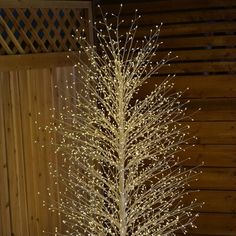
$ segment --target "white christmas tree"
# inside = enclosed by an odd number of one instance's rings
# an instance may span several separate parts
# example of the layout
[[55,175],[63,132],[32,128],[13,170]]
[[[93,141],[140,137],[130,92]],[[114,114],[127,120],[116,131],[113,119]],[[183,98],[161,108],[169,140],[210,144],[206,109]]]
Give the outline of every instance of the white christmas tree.
[[175,235],[176,231],[186,233],[187,226],[194,227],[193,222],[197,215],[191,211],[198,205],[194,199],[189,205],[182,204],[183,197],[189,193],[186,189],[191,181],[196,180],[196,170],[180,168],[182,161],[178,161],[178,152],[183,150],[182,145],[188,142],[187,131],[189,127],[180,122],[185,118],[185,104],[179,102],[182,93],[171,93],[173,76],[168,76],[147,96],[141,100],[135,99],[140,88],[152,75],[156,75],[162,66],[166,66],[170,59],[170,54],[159,62],[155,60],[159,45],[158,40],[160,25],[150,32],[150,35],[139,41],[134,38],[137,30],[136,21],[140,16],[135,16],[127,33],[123,35],[119,33],[119,25],[123,23],[119,19],[119,15],[113,15],[117,21],[116,25],[107,23],[107,14],[104,14],[102,22],[97,23],[96,31],[97,47],[86,43],[86,39],[81,36],[76,39],[83,43],[79,53],[88,55],[85,61],[80,60],[75,65],[80,89],[77,93],[72,106],[65,107],[58,121],[51,126],[49,130],[58,132],[60,136],[57,151],[64,159],[64,164],[61,171],[56,170],[52,171],[53,175],[59,177],[65,189],[60,193],[60,201],[50,206],[51,211],[55,209],[63,216],[63,222],[66,227],[65,232],[55,232],[55,235],[126,236],[166,236]]

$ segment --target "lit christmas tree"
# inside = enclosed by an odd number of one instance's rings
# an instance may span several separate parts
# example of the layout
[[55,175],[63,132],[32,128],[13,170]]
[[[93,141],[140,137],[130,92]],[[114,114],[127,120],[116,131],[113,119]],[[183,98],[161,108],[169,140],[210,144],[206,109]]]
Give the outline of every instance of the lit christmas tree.
[[65,107],[58,121],[50,126],[50,131],[55,131],[61,136],[57,150],[59,157],[63,156],[64,160],[63,171],[52,170],[53,175],[60,178],[65,189],[61,193],[60,201],[50,206],[51,211],[55,209],[63,216],[63,222],[66,227],[66,231],[62,233],[56,232],[54,235],[127,236],[175,235],[176,231],[186,233],[187,226],[194,227],[193,222],[198,214],[192,213],[193,208],[199,205],[194,199],[189,205],[182,204],[183,197],[189,193],[186,189],[191,181],[195,181],[197,172],[192,169],[181,168],[177,155],[179,151],[183,151],[182,144],[188,143],[187,132],[189,127],[179,122],[185,118],[186,103],[179,103],[182,92],[171,94],[173,84],[169,82],[174,76],[169,76],[142,100],[135,99],[140,88],[152,75],[156,75],[162,66],[166,66],[170,59],[170,54],[159,62],[155,61],[159,44],[158,39],[160,30],[159,26],[140,42],[135,39],[135,34],[137,30],[136,21],[140,16],[135,17],[128,32],[122,36],[119,32],[119,15],[112,15],[118,20],[115,25],[107,23],[107,13],[97,25],[96,35],[98,43],[97,47],[86,43],[86,39],[81,36],[76,39],[83,43],[79,53],[86,54],[87,59],[83,62],[81,59],[75,66],[78,76],[77,80],[80,85],[80,90],[73,99],[73,108]]

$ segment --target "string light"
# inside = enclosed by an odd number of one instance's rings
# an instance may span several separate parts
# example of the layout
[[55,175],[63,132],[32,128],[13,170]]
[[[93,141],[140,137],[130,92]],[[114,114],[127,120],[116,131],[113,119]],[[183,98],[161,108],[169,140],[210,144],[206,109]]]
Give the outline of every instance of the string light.
[[[57,132],[60,138],[59,144],[54,139],[52,144],[57,144],[56,152],[63,162],[59,171],[50,164],[51,174],[63,185],[64,190],[60,192],[60,200],[50,205],[49,209],[63,215],[63,223],[66,227],[65,233],[59,233],[58,227],[53,235],[128,236],[161,236],[174,235],[178,231],[187,232],[187,227],[195,227],[193,223],[198,214],[193,213],[193,209],[199,205],[194,199],[188,206],[183,203],[184,196],[189,193],[186,189],[191,181],[195,181],[197,173],[196,169],[186,169],[180,167],[182,163],[178,158],[178,152],[183,150],[182,144],[188,143],[188,126],[179,122],[185,118],[185,103],[180,103],[181,92],[171,93],[173,86],[172,80],[174,76],[167,76],[159,85],[154,87],[152,92],[142,100],[136,98],[140,88],[152,75],[156,75],[161,68],[171,62],[170,53],[157,63],[155,59],[158,53],[160,25],[150,31],[150,35],[139,41],[135,39],[137,28],[136,21],[141,17],[136,15],[136,11],[134,20],[126,34],[120,35],[118,26],[124,22],[119,20],[119,15],[111,14],[117,19],[116,24],[110,24],[107,20],[107,14],[103,15],[103,20],[96,23],[96,32],[98,47],[89,44],[83,36],[78,37],[82,45],[80,49],[86,56],[85,60],[81,60],[74,66],[77,73],[75,86],[81,86],[74,96],[64,98],[67,102],[71,100],[71,104],[63,107],[63,111],[47,129],[51,132]],[[68,84],[67,89],[72,88]]]

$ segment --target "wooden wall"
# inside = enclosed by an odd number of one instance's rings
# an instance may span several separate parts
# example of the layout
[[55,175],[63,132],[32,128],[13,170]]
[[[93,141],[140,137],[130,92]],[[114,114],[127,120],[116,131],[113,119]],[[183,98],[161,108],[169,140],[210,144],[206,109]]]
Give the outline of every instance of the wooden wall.
[[[65,80],[70,77],[73,68],[68,66],[62,67],[20,70],[16,71],[0,72],[0,178],[0,236],[7,236],[13,235],[18,236],[39,236],[43,235],[43,230],[50,232],[54,232],[54,226],[60,226],[58,216],[48,211],[48,206],[57,199],[57,187],[53,184],[53,180],[49,173],[48,163],[56,161],[53,147],[50,144],[50,137],[46,131],[38,129],[49,124],[51,112],[49,108],[56,107],[59,111],[63,105],[62,100],[58,97],[60,93],[53,88],[55,84],[61,89],[65,91],[66,84]],[[51,189],[52,196],[49,197],[47,188]],[[47,206],[43,207],[43,201],[45,201]],[[41,147],[45,144],[45,148]]]
[[[199,107],[203,107],[201,111],[196,114],[195,121],[191,123],[192,130],[199,138],[194,149],[190,149],[184,154],[193,157],[187,165],[192,166],[204,160],[203,173],[200,177],[199,182],[193,187],[203,190],[197,194],[198,199],[206,202],[197,221],[198,228],[193,230],[190,234],[197,236],[201,235],[236,236],[236,108],[236,86],[235,77],[236,65],[235,58],[236,30],[235,15],[236,0],[160,0],[149,3],[140,1],[138,3],[128,4],[123,8],[124,17],[129,18],[132,11],[137,7],[143,14],[139,36],[146,34],[149,27],[159,23],[160,21],[164,22],[160,40],[164,42],[161,48],[161,53],[171,50],[180,57],[168,68],[162,69],[160,77],[153,77],[142,91],[141,96],[151,90],[154,84],[161,80],[161,76],[168,73],[177,73],[175,90],[190,88],[185,94],[186,99],[191,99],[189,110],[194,110]],[[25,69],[16,64],[0,74],[0,232],[1,236],[13,235],[18,236],[42,236],[42,230],[51,231],[58,221],[57,215],[51,215],[46,207],[42,208],[42,201],[51,202],[52,198],[48,198],[47,189],[52,181],[48,168],[48,157],[53,160],[53,151],[51,147],[41,148],[41,145],[49,143],[49,138],[42,130],[38,130],[38,126],[44,126],[49,120],[49,109],[53,104],[59,107],[64,106],[58,99],[58,94],[51,88],[56,82],[61,88],[65,87],[65,80],[72,68],[67,66],[39,69]],[[117,6],[112,4],[103,7],[109,11],[117,12]],[[57,189],[51,189],[55,199]],[[41,142],[34,144],[34,139]],[[36,119],[40,124],[35,124]],[[1,62],[6,64],[6,60]],[[37,192],[42,192],[38,196]]]
[[[75,79],[71,74],[73,70],[73,64],[79,59],[74,52],[78,50],[78,45],[70,35],[78,28],[79,32],[84,28],[88,39],[92,41],[92,30],[79,21],[81,13],[85,17],[92,18],[91,3],[83,1],[50,1],[44,2],[36,0],[25,0],[21,1],[13,0],[8,1],[2,0],[0,4],[1,17],[0,22],[1,33],[0,40],[0,236],[38,236],[45,235],[43,231],[53,234],[56,226],[62,230],[61,218],[48,210],[49,206],[59,199],[58,193],[61,186],[56,186],[49,172],[49,162],[53,162],[56,169],[60,159],[56,159],[54,148],[50,143],[51,136],[43,128],[48,125],[52,114],[51,108],[55,107],[58,113],[71,101],[66,102],[61,96],[70,94],[75,91],[74,87],[68,89],[67,78],[71,83]],[[54,89],[55,84],[59,89]],[[71,55],[69,60],[66,56]],[[69,47],[72,52],[68,52]]]
[[[139,25],[138,38],[146,35],[152,26],[163,22],[160,40],[164,42],[160,49],[160,57],[170,51],[179,56],[170,67],[163,68],[158,76],[151,78],[148,84],[144,87],[139,96],[144,96],[160,81],[162,76],[169,73],[176,73],[175,90],[184,90],[189,87],[184,96],[185,99],[190,99],[189,111],[194,111],[201,106],[202,110],[195,114],[195,122],[190,122],[192,133],[199,138],[194,149],[190,149],[183,155],[193,157],[187,166],[192,166],[203,161],[206,163],[202,168],[203,173],[200,177],[198,182],[191,187],[202,190],[193,196],[206,203],[200,211],[200,216],[196,223],[198,228],[190,231],[190,235],[199,236],[207,235],[236,236],[236,74],[236,34],[236,8],[236,0],[173,0],[141,1],[123,1],[124,5],[122,16],[128,24],[133,15],[134,9],[138,9],[142,16]],[[103,8],[104,12],[118,12],[119,6],[113,1],[104,1]],[[125,22],[121,31],[127,30]]]

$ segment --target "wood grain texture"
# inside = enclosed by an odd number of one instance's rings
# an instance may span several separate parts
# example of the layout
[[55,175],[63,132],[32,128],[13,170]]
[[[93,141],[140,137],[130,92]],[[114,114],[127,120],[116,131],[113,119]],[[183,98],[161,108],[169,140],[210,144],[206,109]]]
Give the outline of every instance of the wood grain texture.
[[[175,49],[187,48],[192,49],[199,48],[203,48],[207,49],[215,47],[224,47],[229,46],[227,47],[235,46],[236,42],[236,40],[235,42],[236,36],[232,35],[217,35],[213,36],[209,35],[205,35],[204,37],[194,36],[196,37],[185,37],[171,38],[167,38],[163,39],[163,44],[161,44],[160,49],[164,49],[167,48],[172,50]],[[160,35],[160,40],[162,40],[162,35]]]
[[[215,22],[211,23],[207,22],[199,23],[191,23],[193,24],[188,23],[172,25],[163,25],[162,27],[161,36],[164,37],[183,36],[190,35],[194,36],[195,35],[197,36],[202,34],[203,36],[207,34],[220,33],[230,32],[234,32],[236,29],[236,23],[234,22]],[[138,37],[136,38],[143,38],[143,36],[148,35],[149,35],[150,31],[150,27],[145,26],[141,26],[137,32],[136,36]],[[128,28],[126,27],[122,27],[120,31],[121,33],[125,33],[126,32]]]
[[[164,22],[160,36],[163,43],[160,47],[160,53],[157,58],[161,58],[169,50],[180,57],[168,67],[163,68],[158,75],[149,79],[147,84],[140,91],[137,97],[142,98],[152,90],[154,86],[162,81],[166,73],[178,74],[174,80],[175,86],[173,91],[184,90],[189,87],[183,95],[183,99],[190,99],[189,109],[190,113],[199,107],[203,109],[194,115],[195,122],[184,121],[192,127],[192,133],[199,137],[195,147],[187,148],[186,152],[179,153],[180,159],[192,158],[184,164],[188,167],[204,162],[203,173],[198,177],[200,181],[192,183],[192,188],[203,190],[190,194],[186,202],[195,197],[207,203],[199,210],[200,216],[196,223],[198,228],[191,230],[188,235],[195,236],[236,236],[236,112],[235,51],[236,39],[235,10],[236,4],[235,0],[178,0],[178,4],[173,0],[145,2],[137,0],[124,5],[122,16],[128,23],[136,7],[144,15],[138,36],[141,37],[157,24]],[[51,66],[71,66],[73,62],[65,62],[65,55],[51,55],[47,59],[41,55],[35,55],[24,59],[20,58],[0,58],[0,68],[5,67],[5,72],[0,72],[0,221],[0,236],[7,236],[11,235],[20,236],[42,236],[42,230],[53,231],[54,226],[59,224],[60,219],[57,215],[49,213],[46,207],[41,207],[44,199],[49,205],[51,201],[45,188],[54,181],[48,174],[48,161],[53,159],[54,154],[51,148],[41,148],[42,144],[48,143],[50,137],[37,128],[48,122],[50,113],[48,109],[52,105],[59,111],[65,103],[59,99],[59,92],[53,89],[54,84],[60,85],[66,95],[72,92],[65,89],[66,83],[64,79],[70,77],[71,67],[45,68]],[[104,11],[117,12],[118,7],[115,0],[104,6]],[[52,189],[53,198],[57,199],[60,186]],[[126,22],[122,30],[126,30]]]
[[[195,209],[198,211],[204,213],[208,212],[215,213],[235,213],[235,209],[236,191],[231,191],[211,190],[202,190],[202,191],[190,193],[190,194],[183,199],[186,204],[189,203],[192,199],[196,198],[200,201],[205,203],[201,208]],[[224,204],[221,203],[225,202],[224,203]]]
[[[234,98],[226,98],[228,99],[222,98],[206,99],[202,98],[204,99],[191,99],[190,103],[186,106],[189,109],[186,113],[196,121],[213,121],[211,122],[220,121],[235,121],[236,119],[236,99]],[[187,100],[185,99],[180,100],[184,102]],[[190,118],[186,118],[187,121]],[[201,110],[197,109],[201,108]]]
[[175,62],[171,63],[171,67],[167,65],[163,66],[158,73],[163,74],[184,74],[199,73],[203,74],[212,73],[232,73],[232,74],[236,72],[236,62],[234,61],[226,62],[222,61],[216,62],[212,62],[206,61],[208,62],[202,61],[204,62],[191,62],[177,63]]
[[69,49],[73,51],[78,50],[79,44],[71,36],[77,29],[79,34],[81,33],[82,29],[85,29],[85,33],[90,39],[90,31],[89,24],[85,25],[80,16],[81,12],[87,12],[86,18],[91,16],[91,2],[71,1],[49,1],[45,4],[42,2],[36,1],[32,2],[28,1],[19,2],[15,1],[13,2],[9,1],[9,5],[1,1],[1,14],[0,19],[2,35],[1,35],[0,39],[2,46],[0,51],[0,55],[28,54],[35,53],[62,52],[67,52]]
[[[188,98],[193,99],[200,98],[198,99],[214,98],[212,99],[223,98],[230,99],[236,97],[236,90],[235,75],[231,75],[226,73],[227,74],[215,75],[185,75],[183,76],[179,75],[170,81],[174,83],[174,87],[172,92],[184,91],[183,98]],[[155,76],[148,79],[147,83],[142,86],[138,94],[138,98],[144,98],[144,96],[148,94],[152,91],[156,84],[160,84],[166,76]],[[189,88],[189,90],[186,89]]]
[[[72,39],[71,35],[75,28],[84,28],[88,38],[92,43],[92,29],[84,26],[79,16],[81,10],[86,11],[84,19],[91,18],[92,5],[90,1],[16,1],[4,1],[0,2],[1,13],[0,22],[3,33],[0,37],[1,46],[0,51],[0,96],[0,236],[43,236],[43,231],[53,235],[56,225],[60,231],[62,218],[55,213],[49,212],[48,207],[59,199],[59,191],[63,188],[54,185],[55,180],[49,173],[49,162],[54,163],[55,168],[58,168],[53,146],[49,144],[51,136],[40,127],[48,126],[52,113],[50,108],[55,107],[58,111],[62,111],[62,106],[66,105],[60,99],[61,91],[67,92],[67,96],[74,93],[74,87],[68,92],[66,79],[71,78],[72,66],[78,59],[75,52],[65,52],[73,46],[76,51],[80,45]],[[58,47],[63,44],[65,49],[58,53]],[[60,91],[54,91],[55,84],[59,87]],[[50,35],[49,40],[43,39],[46,34]],[[62,39],[57,42],[55,37]],[[54,50],[56,53],[46,53]],[[9,55],[5,55],[4,48]],[[56,22],[57,18],[62,20]],[[19,53],[25,55],[14,55]]]
[[222,167],[216,168],[210,168],[204,167],[199,169],[203,172],[197,176],[198,181],[195,181],[191,183],[191,189],[210,190],[220,190],[224,191],[236,190],[236,168],[220,168]]
[[[195,145],[194,147],[190,146],[185,146],[185,152],[180,152],[178,153],[178,157],[182,160],[186,160],[184,164],[186,166],[194,166],[203,164],[204,167],[218,167],[225,168],[236,167],[236,146],[227,144],[225,145],[202,145],[198,144],[200,145]],[[192,158],[189,160],[185,159]]]
[[197,228],[192,230],[190,228],[189,232],[194,234],[207,235],[220,235],[218,236],[227,235],[234,236],[236,233],[236,223],[235,225],[236,215],[234,214],[227,214],[219,213],[221,214],[213,213],[200,213],[200,216],[196,221]]
[[[16,71],[0,72],[0,133],[1,137],[0,142],[0,182],[1,186],[0,191],[0,230],[1,236],[7,236],[11,235],[20,236],[41,236],[43,231],[52,232],[57,225],[60,229],[60,220],[56,213],[49,212],[48,208],[54,201],[58,199],[58,187],[54,185],[55,181],[49,173],[49,162],[55,162],[54,148],[50,144],[50,135],[38,127],[44,127],[49,124],[51,113],[50,109],[54,106],[61,110],[63,105],[59,100],[60,99],[54,88],[56,83],[62,91],[67,91],[66,84],[63,80],[67,78],[71,78],[70,74],[72,69],[71,67],[58,68],[30,69]],[[50,188],[51,196],[49,196],[47,188]],[[42,207],[45,200],[46,207]]]
[[[1,192],[0,197],[1,195],[0,202],[0,213],[1,231],[0,231],[2,235],[6,236],[11,234],[11,227],[10,204],[9,193],[10,195],[9,188],[8,175],[10,174],[9,172],[8,163],[8,159],[6,155],[7,152],[6,147],[6,139],[5,124],[4,113],[3,102],[4,98],[3,93],[0,93],[0,124],[0,148],[1,152],[0,165],[0,183],[1,188],[0,189]],[[8,74],[6,73],[1,73],[0,78],[0,87],[3,88],[5,83],[7,82],[5,78],[9,78]]]
[[[192,0],[191,1],[187,0],[179,0],[177,5],[175,0],[161,1],[149,1],[145,2],[138,0],[127,0],[123,2],[127,5],[123,8],[123,14],[128,14],[132,13],[135,9],[139,9],[140,12],[150,13],[153,12],[174,11],[176,11],[181,10],[179,11],[194,9],[204,9],[213,8],[232,7],[236,6],[236,4],[234,0],[225,0],[224,2],[216,0],[200,0],[196,1]],[[116,0],[111,3],[109,0],[103,0],[104,4],[103,9],[105,13],[106,11],[113,12],[117,12],[117,8],[118,8],[121,1],[120,0]]]
[[[175,12],[171,11],[159,12],[158,14],[154,13],[147,13],[143,12],[143,7],[138,10],[142,17],[140,19],[138,24],[141,26],[144,25],[152,25],[159,24],[162,22],[165,24],[171,24],[193,22],[199,22],[221,20],[234,20],[236,11],[235,9],[227,9],[227,8],[223,11],[220,9],[210,9],[207,11],[202,11],[202,9],[190,9],[183,14],[180,10]],[[125,20],[122,25],[125,26],[129,26],[130,23],[133,17],[134,10],[130,10],[132,11],[127,15],[123,16],[124,20]],[[113,23],[115,23],[115,17],[111,17],[107,16],[109,17],[108,19]],[[126,6],[124,6],[125,10]],[[99,18],[102,19],[102,17]]]
[[[209,49],[210,50],[204,49],[199,50],[195,49],[196,50],[180,50],[172,52],[171,57],[175,57],[174,61],[176,62],[189,61],[213,61],[222,60],[223,57],[225,61],[233,60],[236,59],[236,49],[217,49],[213,50]],[[153,59],[159,61],[166,56],[166,55],[168,51],[162,51],[157,54],[157,56]]]
[[200,144],[209,144],[213,145],[214,144],[235,145],[236,143],[236,133],[235,131],[236,127],[236,123],[235,121],[231,121],[219,122],[218,121],[214,122],[209,121],[205,122],[205,121],[201,122],[195,121],[197,122],[185,122],[183,123],[191,126],[191,133],[197,137],[199,138],[195,141],[193,141],[193,143]]
[[[142,87],[134,98],[142,99],[153,90],[155,86],[161,83],[167,74],[178,74],[173,80],[174,86],[172,92],[184,91],[181,101],[190,100],[187,113],[193,115],[194,121],[192,122],[188,118],[182,123],[191,126],[191,133],[198,137],[194,147],[186,145],[186,151],[178,154],[180,160],[186,160],[184,164],[186,168],[205,163],[200,169],[203,173],[198,176],[199,181],[191,184],[191,189],[201,189],[201,191],[192,193],[183,201],[188,202],[195,198],[207,203],[199,210],[200,216],[196,222],[197,228],[189,230],[188,236],[231,236],[236,235],[236,143],[236,112],[236,79],[235,75],[236,69],[234,48],[236,44],[235,31],[235,10],[236,2],[232,0],[221,1],[215,0],[179,0],[177,4],[176,0],[152,1],[145,2],[137,0],[129,0],[124,2],[121,18],[125,20],[121,31],[125,32],[136,8],[142,17],[138,22],[139,28],[137,35],[139,40],[145,35],[149,35],[149,30],[163,22],[160,34],[160,42],[164,42],[159,46],[159,52],[153,60],[159,60],[165,56],[167,52],[172,51],[172,56],[179,56],[167,66],[163,67],[158,74],[148,79],[146,84]],[[117,13],[120,1],[111,1],[104,0],[104,11]],[[98,19],[102,18],[99,13]]]

